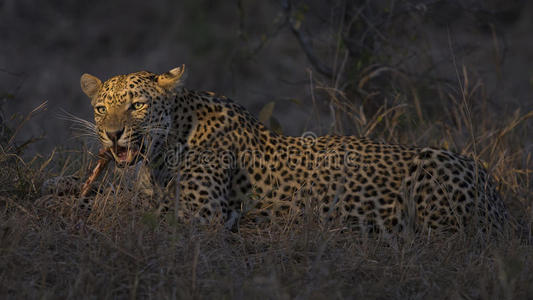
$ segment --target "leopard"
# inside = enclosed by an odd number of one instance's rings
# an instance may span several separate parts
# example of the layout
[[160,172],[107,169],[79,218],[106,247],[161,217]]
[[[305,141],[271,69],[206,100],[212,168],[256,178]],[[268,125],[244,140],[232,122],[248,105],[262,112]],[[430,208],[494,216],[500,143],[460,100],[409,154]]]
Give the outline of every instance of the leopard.
[[[315,214],[323,222],[336,222],[347,228],[370,232],[401,232],[407,229],[456,231],[471,226],[482,231],[503,229],[508,220],[508,210],[498,191],[494,180],[480,161],[448,150],[425,146],[413,146],[380,142],[364,137],[334,135],[316,136],[311,134],[300,136],[285,136],[266,127],[241,105],[226,97],[215,93],[187,89],[184,84],[188,73],[183,65],[163,73],[141,71],[113,77],[104,82],[91,74],[83,74],[80,79],[81,89],[90,100],[94,111],[95,129],[103,149],[109,149],[116,169],[137,167],[143,175],[144,194],[150,197],[157,197],[156,208],[159,213],[173,212],[181,221],[205,224],[220,224],[233,229],[243,218],[262,223],[277,222],[287,216],[296,217],[309,213]],[[48,187],[61,181],[56,179]]]

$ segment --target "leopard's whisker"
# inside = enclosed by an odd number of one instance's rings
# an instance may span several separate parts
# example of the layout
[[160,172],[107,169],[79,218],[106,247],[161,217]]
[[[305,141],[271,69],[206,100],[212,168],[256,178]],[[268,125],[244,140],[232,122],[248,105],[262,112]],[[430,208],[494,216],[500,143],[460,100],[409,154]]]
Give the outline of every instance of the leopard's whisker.
[[79,131],[88,136],[98,137],[97,128],[96,124],[82,118],[76,116],[64,110],[61,110],[61,111],[57,116],[59,119],[71,122],[73,123],[72,129],[75,131]]

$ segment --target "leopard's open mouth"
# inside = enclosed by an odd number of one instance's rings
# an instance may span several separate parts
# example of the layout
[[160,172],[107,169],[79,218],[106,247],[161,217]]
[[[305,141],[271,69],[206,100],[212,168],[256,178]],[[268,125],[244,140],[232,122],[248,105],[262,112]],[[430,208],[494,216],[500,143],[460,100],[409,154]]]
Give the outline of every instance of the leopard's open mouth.
[[110,149],[110,150],[116,163],[120,166],[125,166],[129,165],[136,160],[136,159],[140,152],[138,148],[132,146],[128,147],[115,146],[111,148]]

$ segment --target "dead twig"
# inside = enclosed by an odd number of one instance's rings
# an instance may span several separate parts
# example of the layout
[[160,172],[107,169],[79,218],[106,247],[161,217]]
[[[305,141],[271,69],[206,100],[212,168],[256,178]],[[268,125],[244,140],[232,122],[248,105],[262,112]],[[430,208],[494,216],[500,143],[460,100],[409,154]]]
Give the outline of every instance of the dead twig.
[[282,7],[283,9],[292,33],[296,36],[302,49],[310,62],[317,71],[323,75],[333,79],[334,74],[332,69],[320,61],[315,54],[311,44],[310,40],[307,36],[303,34],[292,17],[292,4],[290,0],[282,0]]
[[99,158],[97,163],[91,174],[87,180],[82,187],[80,195],[82,198],[86,196],[92,184],[107,165],[110,159],[109,157],[109,153],[108,149],[105,149],[101,148],[98,155]]

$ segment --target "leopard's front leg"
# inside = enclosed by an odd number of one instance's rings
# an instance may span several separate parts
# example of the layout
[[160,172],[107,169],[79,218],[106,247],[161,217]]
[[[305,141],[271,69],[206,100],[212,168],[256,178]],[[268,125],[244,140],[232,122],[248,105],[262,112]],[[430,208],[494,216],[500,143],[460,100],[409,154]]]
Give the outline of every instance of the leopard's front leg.
[[[41,187],[41,194],[42,196],[36,205],[47,207],[60,207],[64,211],[67,207],[71,210],[89,213],[93,208],[95,203],[95,199],[103,199],[111,195],[125,194],[129,197],[134,196],[130,201],[134,200],[134,205],[148,206],[155,207],[151,202],[153,197],[153,187],[147,167],[141,163],[125,168],[116,168],[98,181],[90,180],[83,180],[79,177],[75,176],[60,176],[51,178],[45,181]],[[82,195],[83,186],[87,187],[85,195]]]
[[180,168],[176,170],[176,174],[172,179],[167,186],[167,195],[163,200],[160,207],[161,211],[173,211],[179,219],[187,223],[214,224],[223,224],[225,228],[232,229],[236,224],[240,216],[240,212],[229,206],[228,197],[230,187],[232,170],[229,168],[223,168],[224,164],[219,157],[211,157],[207,163],[199,163],[195,160],[191,158],[185,163],[181,164]]
[[36,206],[44,208],[48,210],[54,211],[62,215],[71,215],[75,211],[87,213],[91,211],[92,205],[94,198],[98,191],[98,186],[94,185],[89,186],[87,194],[85,197],[79,197],[83,183],[83,181],[77,176],[69,175],[71,176],[59,176],[50,178],[44,181],[41,187],[41,196],[35,203]]

